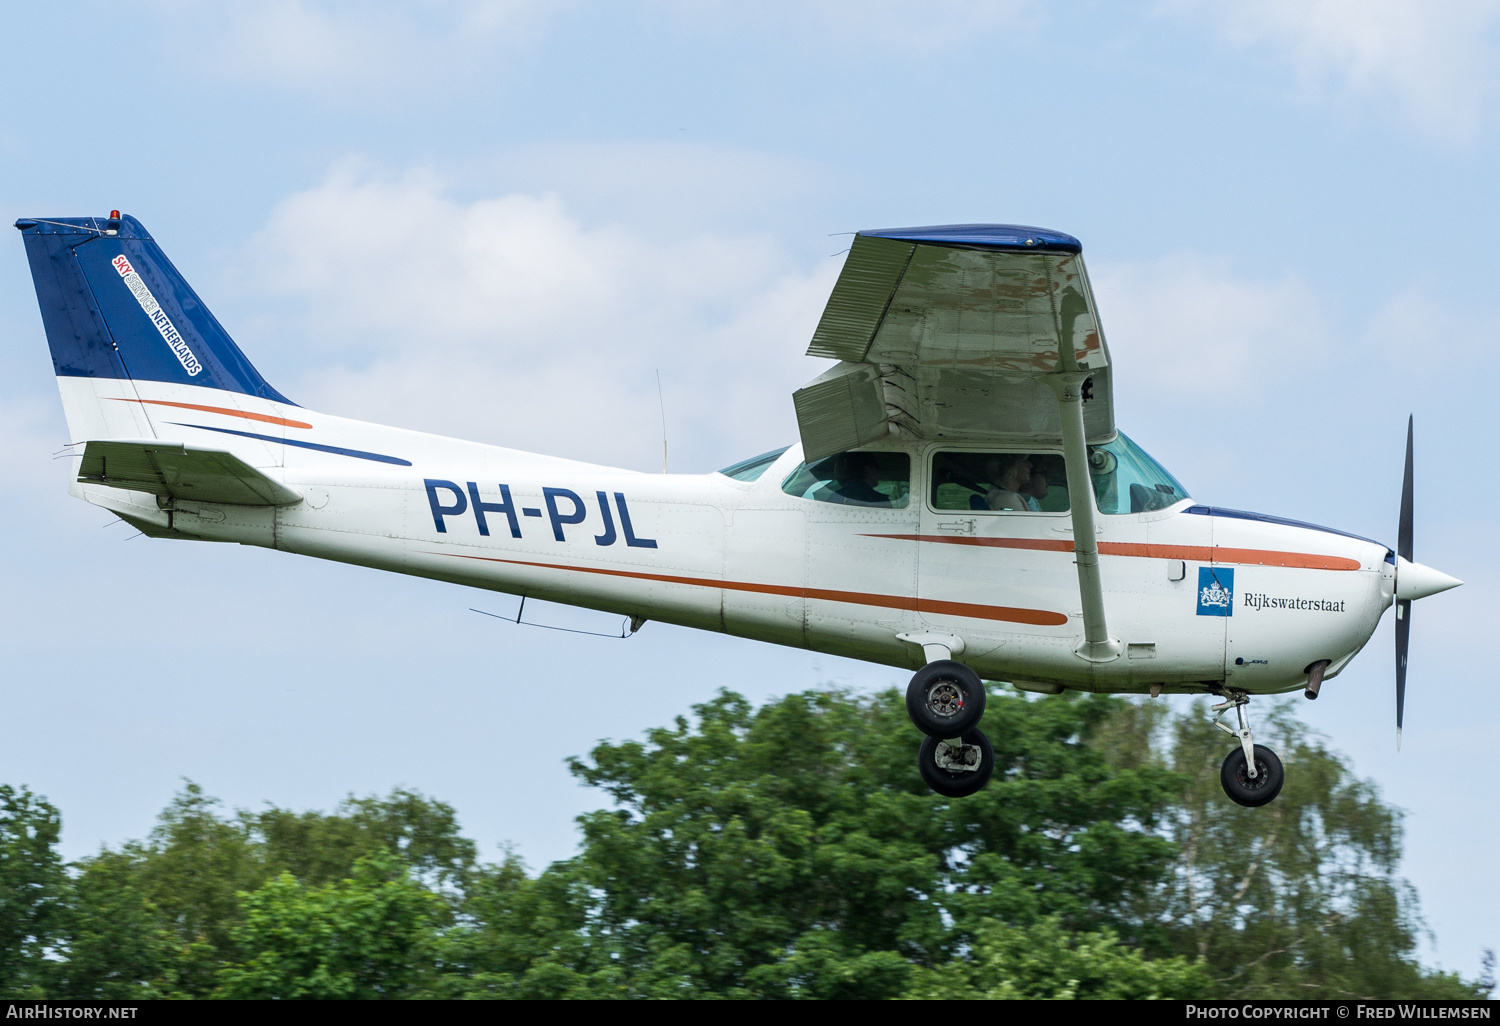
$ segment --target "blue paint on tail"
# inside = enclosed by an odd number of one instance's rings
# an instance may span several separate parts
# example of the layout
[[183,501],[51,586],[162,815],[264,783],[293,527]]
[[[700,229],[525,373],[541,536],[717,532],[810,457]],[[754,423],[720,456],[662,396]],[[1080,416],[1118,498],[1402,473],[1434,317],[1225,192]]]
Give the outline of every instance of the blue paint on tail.
[[135,217],[124,216],[115,221],[98,218],[23,218],[14,225],[22,231],[56,375],[162,381],[231,391],[294,405],[265,381]]

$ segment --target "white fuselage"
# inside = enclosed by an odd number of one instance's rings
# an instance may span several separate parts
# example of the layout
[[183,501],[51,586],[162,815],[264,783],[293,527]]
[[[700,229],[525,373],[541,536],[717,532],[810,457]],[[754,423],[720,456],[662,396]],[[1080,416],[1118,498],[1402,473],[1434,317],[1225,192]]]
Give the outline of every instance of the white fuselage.
[[1108,631],[1125,646],[1119,659],[1092,663],[1075,655],[1083,630],[1069,514],[937,511],[930,506],[924,476],[934,444],[893,440],[876,448],[910,453],[913,477],[909,505],[901,510],[841,505],[790,496],[780,486],[801,457],[795,445],[752,483],[723,476],[637,473],[338,418],[236,393],[181,385],[60,377],[70,425],[97,438],[157,438],[228,451],[304,496],[302,502],[276,508],[181,502],[163,510],[153,495],[75,483],[74,493],[163,533],[255,545],[911,668],[924,663],[923,649],[900,635],[936,634],[961,639],[961,658],[983,676],[1039,689],[1198,691],[1206,683],[1261,693],[1296,689],[1314,661],[1329,659],[1333,676],[1363,647],[1393,596],[1395,570],[1385,546],[1325,530],[1207,512],[1190,500],[1149,513],[1097,517]]

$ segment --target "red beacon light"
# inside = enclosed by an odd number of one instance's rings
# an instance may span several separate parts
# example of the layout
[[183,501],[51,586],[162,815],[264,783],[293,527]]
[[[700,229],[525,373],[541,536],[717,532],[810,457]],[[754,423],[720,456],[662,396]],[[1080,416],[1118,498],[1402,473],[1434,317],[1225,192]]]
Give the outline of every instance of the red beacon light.
[[112,236],[117,235],[121,216],[119,210],[111,210],[104,235]]

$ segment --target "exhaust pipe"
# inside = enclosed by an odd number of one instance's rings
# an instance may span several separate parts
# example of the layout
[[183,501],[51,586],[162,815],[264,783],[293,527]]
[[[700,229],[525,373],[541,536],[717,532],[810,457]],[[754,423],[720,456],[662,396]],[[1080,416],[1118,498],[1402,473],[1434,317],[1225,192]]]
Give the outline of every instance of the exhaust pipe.
[[1304,693],[1304,697],[1309,700],[1317,700],[1324,674],[1331,661],[1326,659],[1315,662],[1308,667],[1309,676]]

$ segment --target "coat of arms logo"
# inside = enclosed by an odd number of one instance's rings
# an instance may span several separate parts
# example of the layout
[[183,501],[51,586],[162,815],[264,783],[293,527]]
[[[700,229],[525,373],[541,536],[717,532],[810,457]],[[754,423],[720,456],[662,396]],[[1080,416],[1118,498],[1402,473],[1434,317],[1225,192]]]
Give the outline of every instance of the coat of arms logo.
[[1234,568],[1199,567],[1197,615],[1233,616],[1234,577]]

